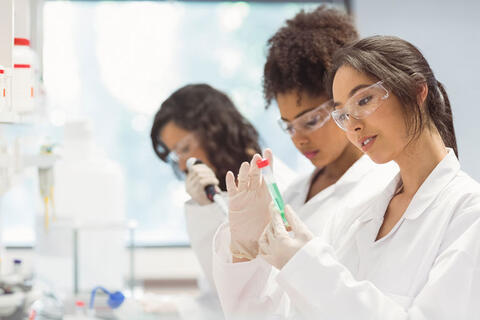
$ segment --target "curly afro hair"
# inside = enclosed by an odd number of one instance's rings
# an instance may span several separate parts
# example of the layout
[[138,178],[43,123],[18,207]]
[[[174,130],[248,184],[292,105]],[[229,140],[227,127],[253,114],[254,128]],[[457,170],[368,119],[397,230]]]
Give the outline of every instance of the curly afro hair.
[[310,12],[300,11],[294,18],[286,21],[286,25],[279,29],[274,36],[268,40],[268,54],[264,69],[263,88],[266,101],[266,107],[268,107],[277,94],[296,90],[300,101],[300,93],[306,93],[313,96],[318,96],[327,92],[324,83],[324,79],[331,67],[333,54],[346,44],[358,39],[358,34],[352,21],[348,15],[338,10],[321,6]]

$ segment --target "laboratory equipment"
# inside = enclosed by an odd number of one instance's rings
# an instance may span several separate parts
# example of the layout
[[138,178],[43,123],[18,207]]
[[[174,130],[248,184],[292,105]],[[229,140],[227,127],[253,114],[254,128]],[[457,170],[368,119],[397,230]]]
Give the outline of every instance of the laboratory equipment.
[[[205,193],[207,197],[210,201],[215,202],[222,210],[227,216],[228,212],[228,207],[221,195],[216,190],[214,185],[209,185],[205,186]],[[201,161],[195,158],[192,157],[187,160],[186,165],[188,170],[194,165],[203,163]]]
[[0,319],[5,320],[17,320],[24,319],[24,307],[30,293],[31,293],[32,287],[31,277],[26,275],[22,271],[22,260],[14,258],[12,271],[9,273],[1,276],[0,281]]
[[272,171],[269,159],[262,159],[256,162],[259,169],[261,169],[263,177],[267,186],[272,199],[280,213],[285,226],[289,226],[285,216],[285,205],[277,184],[273,175],[273,171]]
[[96,293],[99,290],[103,291],[104,293],[108,295],[107,305],[112,309],[115,309],[121,306],[125,299],[125,296],[119,291],[114,292],[112,293],[108,290],[101,286],[96,286],[91,292],[91,296],[89,306],[89,310],[93,311],[94,309],[94,305]]
[[77,317],[82,316],[86,316],[86,314],[85,303],[82,301],[76,301],[75,304],[75,314]]
[[[55,165],[54,175],[55,187],[54,193],[56,221],[49,220],[48,232],[45,232],[45,220],[43,216],[37,216],[36,229],[36,253],[35,270],[38,275],[56,287],[61,292],[87,291],[100,282],[110,288],[121,289],[124,285],[124,279],[128,266],[125,245],[126,232],[125,187],[123,172],[117,163],[109,159],[101,149],[97,147],[93,139],[91,124],[86,120],[77,120],[66,123],[64,130],[64,139],[58,150],[61,159]],[[51,193],[46,187],[45,196]]]
[[29,320],[60,320],[64,319],[64,304],[56,295],[51,292],[44,292],[41,297],[32,304],[29,311]]
[[4,67],[0,65],[0,112],[2,112],[6,111],[7,107],[7,96],[6,98],[7,90],[7,80]]
[[[40,193],[44,203],[44,227],[46,231],[48,230],[50,219],[55,220],[54,192],[54,172],[53,166],[38,166],[39,180],[39,187]],[[53,145],[49,144],[41,146],[41,155],[53,155]],[[50,216],[50,210],[52,214],[50,218]]]
[[34,99],[35,93],[34,86],[35,78],[34,73],[35,53],[30,47],[30,40],[23,38],[14,38],[13,59],[13,64],[12,93],[12,104],[15,112],[22,113],[34,111]]

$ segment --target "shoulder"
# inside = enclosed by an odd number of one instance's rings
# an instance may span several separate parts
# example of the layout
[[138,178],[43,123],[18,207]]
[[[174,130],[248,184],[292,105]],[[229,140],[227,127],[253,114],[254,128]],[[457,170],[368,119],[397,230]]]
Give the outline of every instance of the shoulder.
[[448,203],[455,206],[456,210],[462,212],[480,209],[480,184],[463,171],[459,171],[458,173],[442,191],[439,196],[440,203]]
[[442,245],[445,248],[456,242],[459,238],[463,238],[463,235],[474,226],[480,224],[480,184],[464,172],[460,171],[452,180],[440,194],[436,206],[437,210],[452,210],[451,216]]
[[308,185],[310,184],[311,178],[313,174],[314,173],[309,173],[307,174],[303,174],[298,176],[294,179],[292,181],[285,189],[284,194],[284,198],[287,198],[300,191]]

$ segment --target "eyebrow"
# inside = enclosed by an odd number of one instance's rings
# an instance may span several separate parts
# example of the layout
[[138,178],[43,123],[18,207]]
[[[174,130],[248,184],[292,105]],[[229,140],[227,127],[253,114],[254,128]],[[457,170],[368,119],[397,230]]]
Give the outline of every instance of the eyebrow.
[[[360,84],[358,85],[349,91],[348,98],[352,97],[358,90],[371,86],[373,85],[371,84]],[[334,108],[342,103],[337,102],[334,102],[333,107]]]
[[[316,108],[314,107],[309,109],[308,109],[301,112],[294,117],[294,119],[296,119],[308,112],[313,110]],[[286,119],[282,117],[281,116],[281,120],[288,122],[291,120]]]

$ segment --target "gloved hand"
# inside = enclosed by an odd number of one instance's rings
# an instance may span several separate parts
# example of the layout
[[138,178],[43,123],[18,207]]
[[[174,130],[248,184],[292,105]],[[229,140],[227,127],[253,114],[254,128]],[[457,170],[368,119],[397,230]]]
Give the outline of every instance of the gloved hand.
[[207,197],[204,190],[206,186],[211,184],[216,186],[217,191],[220,192],[219,186],[219,182],[214,172],[207,165],[203,164],[196,164],[191,167],[188,171],[186,182],[186,192],[190,195],[192,199],[200,205],[207,205],[211,203],[211,202]]
[[286,229],[280,213],[273,202],[269,205],[269,209],[271,216],[271,221],[266,227],[259,240],[260,254],[267,262],[279,269],[281,269],[296,253],[300,249],[308,242],[315,237],[308,228],[298,217],[288,204],[285,208],[285,216],[288,222],[292,232],[289,234]]
[[[254,259],[258,253],[258,240],[263,231],[270,220],[270,215],[268,209],[271,199],[267,186],[262,177],[261,172],[256,163],[262,158],[257,153],[252,159],[250,163],[245,162],[241,165],[238,176],[238,186],[235,182],[235,178],[233,172],[228,172],[226,178],[226,183],[229,200],[229,221],[231,236],[230,248],[233,256],[239,258]],[[271,151],[267,149],[264,153],[264,157],[268,158],[271,162],[273,157]]]

